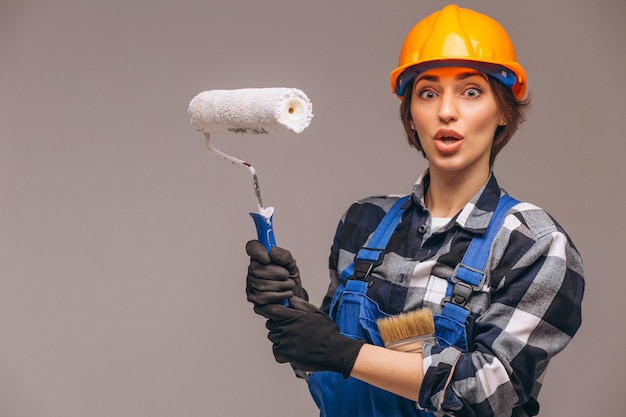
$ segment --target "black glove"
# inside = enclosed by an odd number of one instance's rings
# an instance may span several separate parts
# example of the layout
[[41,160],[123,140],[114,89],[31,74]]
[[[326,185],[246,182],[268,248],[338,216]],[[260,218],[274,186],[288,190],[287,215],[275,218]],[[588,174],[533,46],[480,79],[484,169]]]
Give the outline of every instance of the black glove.
[[295,295],[308,301],[308,295],[301,285],[300,274],[296,262],[288,250],[278,247],[272,247],[269,253],[260,242],[253,240],[246,243],[246,251],[250,258],[246,283],[247,300],[256,305],[264,305],[278,303]]
[[273,342],[273,351],[276,361],[280,363],[290,362],[296,369],[303,371],[329,371],[341,373],[344,378],[348,378],[358,354],[365,340],[355,340],[341,334],[338,328],[332,321],[329,316],[313,305],[298,297],[291,297],[289,308],[277,304],[255,307],[256,312],[270,318],[265,325],[269,331],[268,338]]

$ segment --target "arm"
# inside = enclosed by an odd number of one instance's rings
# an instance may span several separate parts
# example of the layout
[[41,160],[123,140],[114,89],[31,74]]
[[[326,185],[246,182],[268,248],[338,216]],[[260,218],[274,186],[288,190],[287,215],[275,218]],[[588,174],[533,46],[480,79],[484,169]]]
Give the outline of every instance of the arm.
[[[423,377],[422,357],[421,353],[410,353],[398,352],[369,344],[365,344],[360,350],[354,364],[350,376],[414,401],[416,401]],[[352,260],[356,251],[361,247],[367,238],[374,230],[385,212],[371,202],[377,199],[371,199],[355,203],[343,215],[339,223],[334,237],[329,260],[330,282],[328,290],[321,308],[324,312],[328,313],[330,302],[340,282],[340,275],[339,271],[346,267],[348,262]],[[347,255],[340,259],[341,250]]]
[[[295,311],[314,313],[316,309],[303,303],[296,303],[289,312],[277,307],[270,307],[264,314],[278,322],[269,322],[270,338],[274,343],[274,353],[279,362],[289,361],[301,370],[333,370],[331,365],[303,354],[306,348],[319,344],[320,350],[324,350],[320,339],[333,339],[338,345],[333,349],[329,349],[331,358],[342,350],[344,336],[337,337],[333,329],[337,327],[326,317],[324,321],[318,313],[309,317],[296,317]],[[422,358],[420,354],[398,352],[367,344],[361,344],[358,351],[354,351],[355,357],[351,362],[355,365],[346,373],[343,369],[344,378],[348,375],[412,400],[416,401],[422,378]],[[376,213],[357,217],[370,219],[370,226],[364,233],[361,223],[357,227],[348,220],[346,229],[346,219],[356,217],[344,215],[337,228],[329,260],[329,265],[331,282],[321,310],[329,313],[330,301],[335,293],[340,282],[339,272],[352,257],[348,255],[340,259],[339,253],[342,241],[356,241],[350,246],[359,247],[376,226],[384,211],[374,205],[362,206],[355,203],[348,212],[367,209]],[[345,229],[359,232],[356,238],[353,233],[345,234]],[[310,353],[319,350],[310,348]],[[300,343],[295,341],[301,339]],[[299,349],[294,347],[300,345]],[[284,336],[288,333],[289,337]]]
[[515,407],[524,408],[526,413],[533,415],[538,411],[537,395],[549,360],[566,346],[580,326],[580,310],[584,285],[581,258],[562,229],[540,209],[525,207],[516,216],[509,216],[499,237],[494,244],[498,264],[490,267],[504,272],[492,275],[490,306],[476,320],[472,345],[468,354],[455,349],[429,345],[424,348],[425,377],[419,400],[420,406],[432,410],[464,415],[463,409],[482,416],[509,415]]
[[290,362],[296,369],[303,371],[329,371],[341,373],[346,378],[350,376],[414,401],[416,401],[422,379],[422,354],[399,352],[368,344],[361,340],[356,340],[341,334],[338,328],[326,314],[313,305],[297,297],[291,297],[289,308],[276,304],[259,307],[261,314],[271,318],[267,323],[267,327],[270,331],[268,337],[272,342],[275,359],[280,363]]
[[399,352],[372,345],[366,344],[360,350],[353,367],[350,376],[414,401],[417,401],[423,377],[421,353],[411,353]]

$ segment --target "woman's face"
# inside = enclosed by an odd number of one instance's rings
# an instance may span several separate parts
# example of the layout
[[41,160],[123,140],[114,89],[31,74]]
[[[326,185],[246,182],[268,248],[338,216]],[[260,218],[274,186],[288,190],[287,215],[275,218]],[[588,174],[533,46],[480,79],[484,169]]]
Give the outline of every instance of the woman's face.
[[490,171],[490,154],[496,128],[504,122],[504,118],[499,109],[487,77],[484,73],[466,67],[442,67],[425,71],[416,77],[411,99],[411,114],[413,123],[423,149],[428,158],[431,174],[438,172],[442,174],[477,175],[484,177]]

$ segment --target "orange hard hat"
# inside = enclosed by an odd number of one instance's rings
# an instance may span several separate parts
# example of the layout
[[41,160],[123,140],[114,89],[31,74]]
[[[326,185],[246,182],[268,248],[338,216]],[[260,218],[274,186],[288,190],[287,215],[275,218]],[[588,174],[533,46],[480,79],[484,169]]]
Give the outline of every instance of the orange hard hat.
[[518,99],[522,99],[526,91],[526,73],[518,62],[513,44],[503,27],[496,21],[490,17],[472,10],[460,8],[455,5],[448,5],[417,23],[408,34],[404,42],[399,56],[398,67],[391,72],[391,89],[397,96],[402,97],[407,84],[413,80],[415,75],[430,68],[453,65],[474,68],[495,78],[511,89]]

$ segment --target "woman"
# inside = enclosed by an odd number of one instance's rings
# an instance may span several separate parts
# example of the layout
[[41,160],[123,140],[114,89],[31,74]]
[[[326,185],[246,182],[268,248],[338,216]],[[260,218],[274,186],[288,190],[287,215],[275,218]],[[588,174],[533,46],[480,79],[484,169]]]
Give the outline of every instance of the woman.
[[[428,168],[416,183],[409,199],[399,202],[398,222],[376,259],[368,263],[357,257],[373,234],[398,197],[371,197],[352,204],[340,221],[330,254],[330,287],[320,309],[309,303],[295,261],[287,250],[275,247],[269,253],[255,240],[246,245],[251,259],[247,281],[247,294],[256,312],[268,318],[267,326],[277,362],[288,362],[308,380],[310,390],[323,416],[447,415],[454,416],[531,416],[539,413],[537,398],[549,360],[566,346],[580,326],[584,284],[581,257],[563,229],[547,213],[532,204],[513,201],[502,217],[502,223],[495,223],[497,204],[506,199],[492,172],[494,159],[523,121],[527,106],[525,72],[518,63],[508,35],[496,21],[484,15],[450,5],[420,21],[406,37],[397,67],[391,74],[392,91],[403,100],[399,111],[410,143],[428,160]],[[424,343],[421,352],[400,352],[382,347],[372,319],[428,307],[436,315],[436,340]],[[485,273],[472,285],[459,284],[455,274],[473,238],[489,234],[488,227],[493,221],[494,237],[485,251]],[[449,305],[464,313],[455,340],[440,337]],[[289,308],[280,302],[289,298]]]

